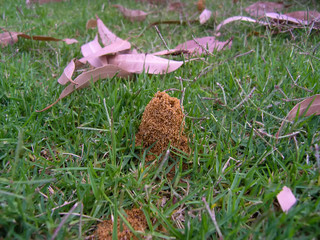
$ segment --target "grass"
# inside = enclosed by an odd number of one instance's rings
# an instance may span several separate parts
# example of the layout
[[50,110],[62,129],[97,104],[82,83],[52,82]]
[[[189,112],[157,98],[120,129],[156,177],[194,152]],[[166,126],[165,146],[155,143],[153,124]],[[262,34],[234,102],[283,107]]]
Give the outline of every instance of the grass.
[[[149,229],[143,236],[151,236],[155,239],[217,239],[217,231],[202,200],[204,196],[210,207],[214,208],[218,225],[225,239],[317,239],[320,235],[320,170],[317,164],[316,147],[319,142],[319,116],[301,118],[293,124],[287,124],[282,135],[299,131],[295,138],[276,139],[258,135],[253,129],[261,129],[271,135],[275,135],[284,117],[298,101],[283,101],[311,96],[319,92],[319,31],[307,29],[293,29],[291,33],[273,34],[272,30],[247,23],[231,23],[223,28],[221,39],[233,38],[233,48],[205,57],[205,61],[193,61],[185,64],[175,72],[165,75],[137,75],[131,80],[117,79],[103,79],[90,88],[78,91],[63,100],[51,109],[42,113],[35,112],[56,100],[63,88],[55,81],[71,58],[80,56],[80,46],[95,37],[95,30],[85,30],[86,21],[97,14],[111,30],[124,39],[129,39],[140,52],[151,52],[165,49],[155,30],[147,27],[149,23],[160,20],[178,19],[178,13],[163,12],[152,15],[143,23],[132,23],[124,19],[110,4],[117,1],[71,1],[26,7],[24,1],[0,1],[1,11],[0,26],[12,31],[22,31],[37,35],[47,35],[59,38],[77,38],[80,44],[68,45],[58,42],[40,42],[21,39],[15,44],[1,49],[0,62],[0,239],[46,239],[56,235],[56,239],[76,239],[90,237],[99,221],[118,215],[118,221],[123,218],[123,209],[141,207],[147,218]],[[171,88],[180,89],[180,83],[175,77],[196,80],[182,82],[185,89],[184,104],[186,116],[186,133],[189,137],[192,153],[188,156],[178,153],[173,161],[189,163],[190,169],[176,171],[173,180],[165,176],[172,166],[167,162],[158,170],[150,167],[134,146],[134,139],[145,107],[156,92]],[[243,1],[233,6],[230,1],[207,2],[207,7],[218,11],[216,18],[203,26],[159,25],[159,29],[170,48],[193,37],[211,36],[215,26],[225,18],[236,15],[251,2]],[[284,186],[289,186],[299,201],[286,215],[280,209],[275,197]],[[152,11],[150,5],[122,0],[124,6]],[[314,9],[312,2],[293,2],[292,10]],[[188,1],[187,11],[191,17],[195,11],[194,1]],[[293,85],[288,70],[295,80],[300,75],[297,85],[313,91],[309,92]],[[200,77],[196,77],[210,64],[213,69]],[[181,92],[175,91],[169,94],[181,99]],[[159,224],[165,227],[166,232],[158,231]],[[251,92],[251,99],[242,101]],[[167,198],[162,208],[160,203]]]

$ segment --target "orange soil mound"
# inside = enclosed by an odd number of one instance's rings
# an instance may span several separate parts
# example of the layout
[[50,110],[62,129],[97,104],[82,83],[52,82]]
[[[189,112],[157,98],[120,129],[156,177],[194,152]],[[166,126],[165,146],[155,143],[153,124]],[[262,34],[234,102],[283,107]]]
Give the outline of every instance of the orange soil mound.
[[[146,230],[148,226],[145,217],[144,213],[139,209],[134,208],[134,209],[129,210],[125,210],[126,214],[127,214],[126,219],[130,224],[135,231],[139,231],[143,232]],[[110,240],[112,239],[113,227],[113,223],[111,219],[103,222],[98,225],[95,234],[97,239],[102,240]],[[117,222],[118,226],[117,225],[118,239],[121,240],[138,239],[127,227],[126,225],[119,217]],[[120,222],[121,220],[122,227],[122,231],[120,231]]]
[[143,114],[141,123],[139,127],[139,130],[136,136],[136,145],[141,146],[143,142],[143,147],[146,148],[150,147],[151,145],[155,143],[151,150],[152,153],[159,155],[165,150],[166,150],[169,144],[187,153],[189,153],[188,141],[187,137],[182,134],[184,129],[183,114],[181,109],[180,102],[177,98],[171,97],[164,92],[157,92],[152,100],[147,105]]

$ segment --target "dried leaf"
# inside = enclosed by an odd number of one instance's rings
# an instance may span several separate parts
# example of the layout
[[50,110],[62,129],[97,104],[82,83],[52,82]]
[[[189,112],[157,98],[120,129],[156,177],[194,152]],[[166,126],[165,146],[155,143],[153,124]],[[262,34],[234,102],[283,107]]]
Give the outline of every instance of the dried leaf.
[[89,19],[86,24],[86,29],[93,29],[97,27],[97,20],[95,19]]
[[100,38],[103,44],[106,46],[112,43],[113,43],[118,40],[122,40],[122,39],[118,37],[107,28],[104,24],[100,18],[96,17],[97,19],[97,25]]
[[[87,60],[88,61],[90,62],[100,61],[100,57],[107,55],[114,54],[127,50],[130,50],[131,46],[131,44],[127,41],[119,40],[107,46],[102,48],[95,52],[80,59],[79,61],[85,64]],[[105,58],[101,58],[103,59],[102,64],[105,65]]]
[[76,65],[75,61],[77,61],[76,59],[72,59],[69,63],[65,68],[61,76],[59,77],[58,82],[59,84],[64,85],[69,82],[76,84],[72,79],[72,75],[73,75],[75,68],[76,70]]
[[211,18],[212,12],[210,10],[206,9],[205,8],[201,14],[200,13],[199,20],[200,24],[204,24],[205,23]]
[[241,16],[235,16],[228,18],[224,20],[216,27],[215,31],[218,32],[221,28],[223,26],[229,23],[236,21],[241,21],[250,22],[259,23],[261,25],[268,25],[268,23],[263,21],[259,21],[249,17]]
[[38,4],[42,4],[54,2],[60,2],[64,0],[26,0],[26,4],[28,4],[28,5],[37,3]]
[[254,17],[260,17],[265,15],[265,13],[274,12],[279,12],[283,10],[284,6],[284,4],[280,2],[257,2],[253,4],[244,9],[250,15]]
[[320,94],[318,94],[304,100],[301,102],[295,105],[292,109],[288,114],[283,122],[282,122],[280,127],[276,135],[276,137],[279,137],[281,131],[286,121],[292,121],[297,115],[298,113],[298,117],[303,116],[309,116],[314,114],[316,115],[320,115]]
[[74,80],[75,84],[71,84],[66,87],[62,92],[59,97],[55,102],[43,109],[36,112],[41,112],[49,109],[57,103],[62,99],[66,97],[72,93],[77,89],[85,87],[89,85],[91,81],[94,83],[100,79],[111,78],[115,76],[116,75],[119,77],[125,78],[131,76],[129,75],[131,74],[117,66],[111,65],[106,65],[83,73],[80,75]]
[[[96,36],[94,40],[87,43],[81,46],[81,51],[84,57],[88,57],[100,51],[101,51],[102,47],[100,45],[98,41],[98,36]],[[92,66],[96,67],[100,67],[107,64],[107,62],[106,57],[102,56],[103,57],[88,58],[87,60]]]
[[0,33],[0,46],[3,47],[7,46],[9,44],[11,45],[17,42],[18,40],[18,35],[22,33],[16,32],[3,32],[5,33]]
[[121,54],[113,56],[108,56],[108,62],[111,64],[116,65],[130,73],[141,73],[144,71],[150,74],[163,74],[168,73],[174,71],[180,67],[184,63],[181,61],[175,61],[162,58],[148,54]]
[[284,186],[280,193],[277,195],[277,199],[281,207],[282,211],[287,213],[290,209],[296,202],[297,201],[290,188]]
[[61,41],[63,41],[67,44],[69,45],[72,44],[77,43],[79,42],[75,39],[72,39],[66,38]]
[[152,4],[164,4],[168,1],[166,0],[136,0],[136,2],[146,2]]
[[32,36],[19,32],[5,32],[0,34],[0,45],[3,47],[8,45],[9,44],[13,44],[17,42],[18,41],[18,37],[35,40],[42,41],[63,41],[67,43],[68,44],[76,43],[79,42],[75,39],[67,39],[69,38],[63,39],[58,39],[53,37],[45,36]]
[[[232,44],[232,41],[229,41],[221,42],[217,40],[212,36],[208,36],[210,37],[196,38],[194,40],[190,40],[175,47],[175,49],[180,50],[185,50],[189,51],[190,54],[199,54],[197,55],[206,54],[208,50],[211,54],[214,50],[220,51],[221,50],[227,45],[227,43],[230,48]],[[205,47],[207,51],[204,50]]]
[[294,11],[296,12],[286,13],[285,15],[299,20],[311,22],[312,21],[319,22],[320,20],[320,13],[316,11]]
[[197,8],[199,12],[201,12],[206,8],[205,4],[205,0],[198,0],[197,4]]
[[276,24],[284,24],[293,23],[299,25],[308,25],[308,21],[298,19],[288,16],[284,14],[272,13],[266,13],[265,16],[272,19]]
[[181,11],[185,5],[184,3],[180,2],[173,2],[169,4],[168,9],[170,11]]
[[171,49],[169,50],[165,50],[153,53],[151,54],[157,56],[172,55],[190,54],[191,53],[187,50]]
[[145,12],[141,10],[134,10],[128,9],[122,6],[122,5],[117,4],[112,6],[115,7],[119,9],[119,10],[123,15],[126,18],[133,22],[136,21],[144,21],[146,18],[148,14]]

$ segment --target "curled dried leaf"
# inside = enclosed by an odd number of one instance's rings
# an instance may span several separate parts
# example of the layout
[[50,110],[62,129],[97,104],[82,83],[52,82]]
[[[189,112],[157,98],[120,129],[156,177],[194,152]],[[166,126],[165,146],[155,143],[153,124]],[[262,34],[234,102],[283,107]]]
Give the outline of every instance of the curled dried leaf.
[[310,22],[319,22],[320,20],[320,13],[316,11],[296,11],[294,12],[287,13],[284,15],[300,20]]
[[[131,46],[131,45],[128,41],[118,40],[117,41],[109,45],[99,49],[84,57],[79,60],[81,62],[85,64],[87,61],[92,62],[100,61],[100,58],[107,55],[114,54],[127,50],[130,50]],[[105,61],[101,64],[105,65]],[[105,58],[102,59],[106,60]]]
[[118,9],[123,15],[126,18],[133,22],[134,21],[144,21],[146,18],[148,14],[145,12],[141,10],[136,10],[128,9],[122,6],[123,5],[116,4],[112,6],[118,8]]
[[206,9],[204,9],[201,14],[200,13],[199,20],[200,24],[203,24],[207,22],[211,17],[212,13],[210,10]]
[[283,10],[284,6],[284,4],[280,2],[257,2],[245,8],[245,11],[250,15],[254,17],[260,17],[265,15],[265,13],[275,12],[279,12]]
[[101,40],[103,44],[104,45],[106,46],[118,40],[123,40],[117,36],[107,28],[101,19],[97,16],[96,15],[97,21],[97,26],[99,35]]
[[22,33],[16,32],[3,32],[5,33],[0,33],[0,46],[3,47],[8,46],[6,45],[11,45],[17,42],[18,40],[18,36]]
[[93,55],[93,54],[98,53],[102,48],[98,41],[98,36],[96,36],[95,39],[81,46],[81,51],[83,55],[86,59],[87,56],[87,59],[83,60],[83,62],[87,61],[94,67],[100,67],[107,64],[107,62],[106,58],[102,56],[100,57],[89,58]]
[[282,122],[280,127],[276,135],[278,138],[279,136],[281,131],[286,121],[291,121],[296,117],[315,115],[320,115],[320,94],[318,94],[311,97],[307,98],[301,102],[295,105],[288,114],[283,122]]
[[70,82],[74,84],[78,84],[72,80],[72,76],[74,72],[78,65],[79,66],[83,64],[81,63],[75,59],[72,59],[65,68],[61,76],[59,77],[58,82],[59,84],[64,85]]
[[129,75],[131,74],[117,66],[111,65],[106,65],[83,73],[78,76],[74,81],[75,84],[72,83],[67,86],[61,93],[59,97],[56,101],[45,108],[41,110],[37,111],[38,112],[42,112],[48,110],[62,99],[68,96],[76,90],[80,88],[83,88],[89,85],[91,81],[94,83],[100,79],[111,78],[115,76],[116,76],[124,78],[131,76]]
[[97,27],[97,20],[95,19],[89,19],[86,24],[86,29],[93,29]]

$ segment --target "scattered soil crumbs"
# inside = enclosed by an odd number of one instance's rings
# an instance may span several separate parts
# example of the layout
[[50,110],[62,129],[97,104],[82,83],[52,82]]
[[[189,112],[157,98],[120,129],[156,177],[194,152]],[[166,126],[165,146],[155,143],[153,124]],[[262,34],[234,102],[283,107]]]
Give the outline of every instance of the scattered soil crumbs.
[[[152,154],[159,155],[165,150],[166,150],[169,144],[183,151],[184,152],[189,153],[188,141],[187,137],[183,135],[184,128],[183,115],[181,108],[179,99],[170,96],[164,92],[157,92],[152,100],[147,105],[143,114],[141,123],[138,132],[136,136],[136,145],[139,146],[143,145],[144,148],[148,148],[155,143],[151,150]],[[147,160],[154,160],[150,156]]]
[[[134,208],[130,210],[125,210],[127,216],[125,216],[127,220],[135,231],[139,231],[144,232],[147,228],[148,226],[145,217],[144,213],[139,209]],[[97,239],[102,240],[108,240],[112,239],[113,227],[113,223],[111,219],[105,221],[101,223],[97,226],[97,229],[95,234]],[[122,222],[120,216],[117,221],[118,225],[117,229],[118,233],[118,238],[116,239],[123,240],[138,239],[127,227],[127,226],[123,221]],[[122,231],[120,231],[120,221],[122,226]]]

